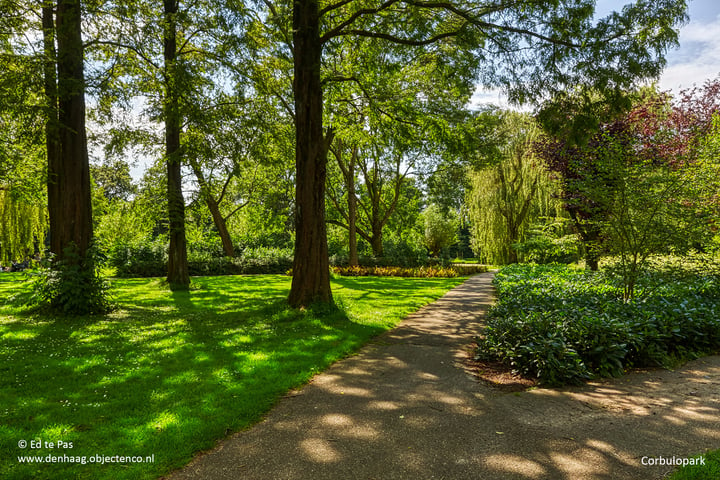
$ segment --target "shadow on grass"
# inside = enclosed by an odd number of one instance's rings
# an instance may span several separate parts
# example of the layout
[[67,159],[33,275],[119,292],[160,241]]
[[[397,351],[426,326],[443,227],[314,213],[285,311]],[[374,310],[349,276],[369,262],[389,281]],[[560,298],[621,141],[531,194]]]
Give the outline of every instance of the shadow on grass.
[[[193,278],[193,288],[186,292],[164,289],[159,280],[117,280],[113,292],[120,309],[104,317],[58,318],[29,315],[17,309],[0,323],[0,457],[9,461],[0,463],[0,478],[153,478],[187,462],[195,452],[211,447],[217,439],[254,423],[287,391],[304,383],[334,361],[345,356],[401,318],[406,310],[415,308],[450,287],[450,283],[417,284],[380,280],[363,284],[375,287],[367,294],[354,281],[337,281],[339,306],[298,311],[287,307],[288,276]],[[66,453],[76,456],[109,455],[154,456],[154,462],[98,465],[67,463],[34,465],[17,462],[18,455],[56,455]],[[18,448],[18,440],[33,440],[73,442],[72,453],[42,448],[31,452]],[[381,309],[384,315],[382,321],[366,320],[365,311]],[[404,302],[401,309],[395,305],[399,298]]]

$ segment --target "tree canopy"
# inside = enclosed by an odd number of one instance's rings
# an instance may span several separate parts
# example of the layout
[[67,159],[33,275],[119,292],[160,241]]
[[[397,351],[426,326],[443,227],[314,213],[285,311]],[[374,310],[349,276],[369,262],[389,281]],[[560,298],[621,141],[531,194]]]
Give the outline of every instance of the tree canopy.
[[[686,20],[685,2],[640,0],[602,18],[595,17],[595,0],[506,2],[498,1],[355,0],[238,2],[233,0],[165,1],[161,3],[60,0],[53,2],[10,2],[1,28],[0,117],[2,128],[0,188],[28,205],[49,206],[50,251],[58,255],[72,242],[85,252],[99,228],[110,252],[145,238],[166,246],[168,284],[187,289],[190,281],[187,227],[193,227],[193,238],[217,238],[228,263],[251,248],[293,248],[293,280],[288,302],[295,308],[330,302],[328,227],[346,229],[350,256],[356,263],[358,247],[384,256],[389,231],[395,251],[411,238],[422,250],[421,210],[468,220],[464,199],[471,183],[468,173],[498,162],[511,142],[495,109],[470,112],[467,105],[476,84],[502,88],[516,104],[554,99],[540,112],[545,124],[568,130],[574,124],[592,129],[591,112],[619,112],[639,82],[656,77],[663,69],[665,51],[677,43],[677,27]],[[110,223],[131,211],[143,225],[135,236],[113,232]],[[149,171],[141,183],[129,178],[135,156],[165,167]],[[497,170],[493,182],[514,190],[509,171]],[[522,219],[514,219],[509,243],[522,236]],[[570,101],[578,105],[570,122],[562,115]],[[426,247],[435,255],[450,236]],[[103,195],[91,195],[91,188],[102,189]]]

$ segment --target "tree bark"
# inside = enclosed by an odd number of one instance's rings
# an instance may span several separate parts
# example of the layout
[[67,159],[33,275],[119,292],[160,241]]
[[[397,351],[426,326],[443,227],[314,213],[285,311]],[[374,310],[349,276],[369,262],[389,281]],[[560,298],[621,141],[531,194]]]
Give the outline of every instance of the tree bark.
[[60,163],[58,129],[58,111],[57,62],[57,55],[55,44],[54,4],[49,0],[43,3],[42,12],[43,43],[44,55],[44,85],[46,104],[46,122],[45,126],[47,165],[47,184],[49,213],[50,248],[52,252],[62,252],[62,247],[60,243],[60,229],[61,221],[60,217],[61,191],[58,181],[58,174],[63,171]]
[[235,256],[235,252],[233,243],[229,233],[225,219],[222,215],[220,210],[219,205],[215,199],[211,197],[207,197],[205,200],[221,239],[224,253],[227,257],[232,258]]
[[164,108],[167,178],[167,188],[169,223],[169,247],[167,283],[175,290],[187,290],[190,284],[185,227],[185,207],[182,189],[180,139],[181,131],[181,121],[179,109],[179,94],[177,68],[176,63],[177,55],[176,25],[175,20],[178,10],[178,0],[164,0],[164,77],[165,89]]
[[333,303],[329,279],[329,264],[325,216],[325,189],[328,147],[332,134],[325,138],[322,120],[323,95],[320,75],[322,48],[319,33],[319,13],[317,0],[295,0],[293,14],[294,76],[293,82],[296,122],[296,189],[295,212],[296,232],[292,283],[288,301],[293,308],[306,307],[314,303]]
[[223,198],[222,194],[217,201],[212,194],[205,176],[197,161],[190,160],[190,164],[197,179],[201,191],[201,195],[205,202],[211,214],[215,226],[221,239],[224,253],[227,257],[233,258],[235,254],[234,246],[227,227],[226,219],[221,213],[219,205]]
[[584,249],[586,266],[592,271],[597,271],[599,268],[601,237],[598,227],[593,223],[583,220],[582,216],[577,209],[570,208],[566,208],[572,219],[576,229],[581,239]]
[[347,167],[346,178],[348,189],[348,223],[349,245],[349,266],[357,266],[359,263],[357,244],[357,202],[355,180],[355,167],[358,151],[357,146],[353,146],[349,163]]
[[[56,13],[58,126],[57,137],[53,131],[53,118],[49,120],[48,128],[51,134],[48,138],[49,168],[49,206],[51,225],[55,229],[51,233],[51,250],[62,260],[64,250],[74,244],[81,259],[85,257],[93,235],[92,220],[90,176],[85,123],[85,105],[84,60],[81,30],[81,9],[79,0],[59,0]],[[53,14],[46,5],[43,10],[43,27],[50,26],[46,16]],[[52,95],[51,78],[46,78],[46,86]],[[90,262],[81,262],[87,268],[95,268]],[[46,66],[45,73],[52,78],[51,69]],[[51,39],[46,39],[45,49],[50,47]],[[58,142],[57,148],[53,145],[56,137]],[[53,101],[50,97],[51,111]]]

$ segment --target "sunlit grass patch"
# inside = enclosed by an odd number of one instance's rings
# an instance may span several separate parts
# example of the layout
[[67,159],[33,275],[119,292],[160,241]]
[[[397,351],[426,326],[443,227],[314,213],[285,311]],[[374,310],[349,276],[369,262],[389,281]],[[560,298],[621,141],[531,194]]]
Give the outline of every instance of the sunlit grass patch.
[[[157,279],[113,280],[112,296],[119,309],[105,317],[51,318],[25,312],[20,305],[4,301],[25,287],[20,274],[0,276],[0,459],[0,479],[84,478],[115,479],[154,478],[186,463],[195,452],[211,447],[219,438],[255,423],[288,389],[298,386],[339,358],[350,354],[371,337],[397,324],[407,314],[440,296],[462,279],[341,278],[333,281],[333,292],[339,308],[299,311],[285,308],[291,279],[278,275],[194,278],[190,292],[171,292]],[[18,456],[65,455],[90,457],[96,455],[154,456],[152,463],[98,464],[59,463],[45,464],[19,463]],[[54,442],[56,448],[20,448],[20,441]],[[57,449],[58,441],[73,448]]]
[[720,449],[718,450],[710,451],[701,456],[704,458],[704,462],[679,468],[674,474],[670,476],[668,480],[717,480],[720,476]]

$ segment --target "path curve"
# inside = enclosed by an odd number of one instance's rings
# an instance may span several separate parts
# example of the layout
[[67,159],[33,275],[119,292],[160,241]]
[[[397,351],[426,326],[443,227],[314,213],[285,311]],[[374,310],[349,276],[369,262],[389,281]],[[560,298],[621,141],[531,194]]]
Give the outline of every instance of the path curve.
[[354,356],[342,360],[314,378],[308,385],[285,396],[260,424],[223,440],[214,450],[197,456],[190,464],[170,475],[168,479],[321,480],[358,479],[393,480],[536,479],[561,480],[606,479],[610,480],[662,478],[673,467],[641,465],[651,458],[685,457],[720,446],[720,356],[699,359],[678,370],[639,372],[617,379],[564,389],[537,389],[520,393],[503,393],[481,384],[461,367],[468,346],[480,330],[486,310],[493,300],[492,273],[476,275],[432,304],[409,316],[395,329],[380,336]]

